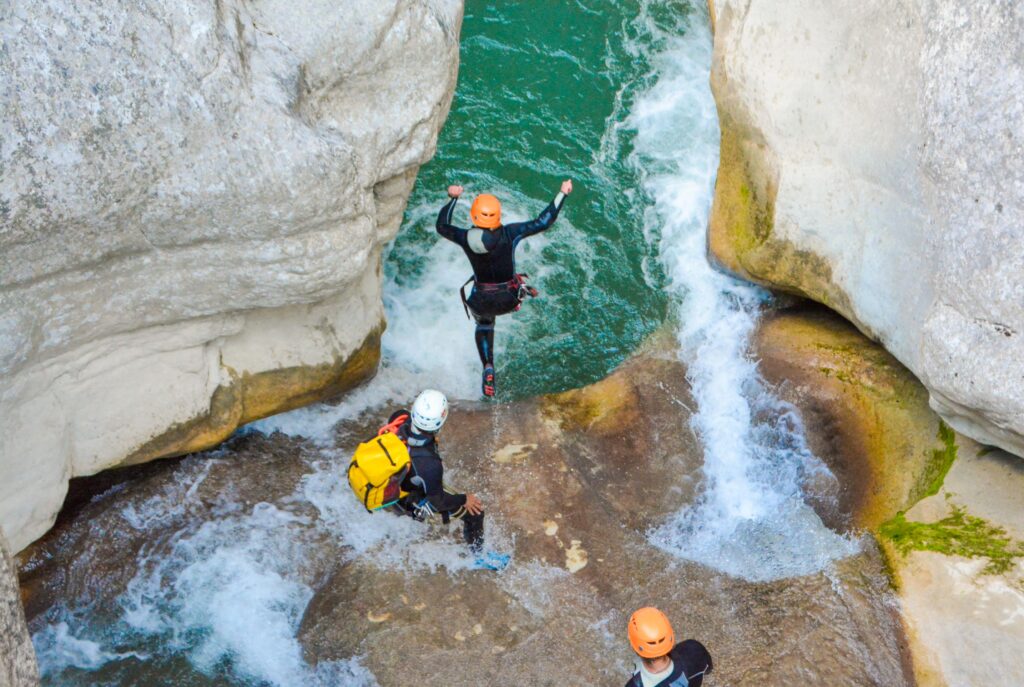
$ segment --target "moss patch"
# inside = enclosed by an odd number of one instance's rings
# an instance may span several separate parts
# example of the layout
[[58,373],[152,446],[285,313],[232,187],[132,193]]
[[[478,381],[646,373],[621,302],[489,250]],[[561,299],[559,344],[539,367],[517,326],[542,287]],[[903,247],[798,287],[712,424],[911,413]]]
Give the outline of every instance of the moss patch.
[[898,552],[904,555],[914,550],[925,550],[971,558],[985,558],[989,561],[982,574],[1001,574],[1011,570],[1017,559],[1024,557],[1024,543],[1014,541],[1003,528],[994,525],[983,519],[967,514],[963,508],[954,506],[950,515],[936,523],[923,523],[908,521],[902,512],[881,526],[880,534],[887,539]]
[[924,498],[937,494],[943,485],[945,478],[956,459],[958,450],[956,442],[956,434],[945,422],[939,421],[938,439],[942,442],[942,447],[932,451],[931,459],[925,466],[917,487],[912,495],[911,503],[915,503]]

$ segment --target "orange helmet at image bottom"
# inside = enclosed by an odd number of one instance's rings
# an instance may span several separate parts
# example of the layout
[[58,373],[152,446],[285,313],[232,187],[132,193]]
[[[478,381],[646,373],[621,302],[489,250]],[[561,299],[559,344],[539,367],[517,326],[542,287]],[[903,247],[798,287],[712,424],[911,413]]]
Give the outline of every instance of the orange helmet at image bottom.
[[664,613],[654,607],[645,607],[635,611],[629,619],[628,628],[628,636],[633,649],[639,655],[644,658],[657,658],[668,654],[675,645],[673,628]]
[[480,194],[475,198],[470,210],[470,214],[475,226],[488,229],[497,229],[501,224],[501,203],[496,197],[490,194]]

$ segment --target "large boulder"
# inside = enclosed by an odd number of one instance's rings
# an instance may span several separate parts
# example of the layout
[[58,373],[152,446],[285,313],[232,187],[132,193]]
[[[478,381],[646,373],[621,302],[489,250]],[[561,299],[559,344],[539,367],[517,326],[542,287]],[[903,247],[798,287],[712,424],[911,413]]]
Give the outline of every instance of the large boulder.
[[709,235],[710,253],[728,269],[754,281],[811,298],[832,307],[886,347],[927,386],[932,407],[957,431],[1024,456],[1024,38],[1024,10],[1013,0],[966,4],[953,1],[826,3],[798,0],[784,3],[714,0],[715,39],[712,81],[722,125],[721,162]]
[[0,7],[0,322],[0,526],[16,551],[47,530],[62,502],[69,477],[212,446],[244,422],[339,392],[373,373],[383,321],[380,269],[381,247],[395,235],[419,165],[431,157],[455,87],[462,0],[153,1],[124,3],[13,0]]

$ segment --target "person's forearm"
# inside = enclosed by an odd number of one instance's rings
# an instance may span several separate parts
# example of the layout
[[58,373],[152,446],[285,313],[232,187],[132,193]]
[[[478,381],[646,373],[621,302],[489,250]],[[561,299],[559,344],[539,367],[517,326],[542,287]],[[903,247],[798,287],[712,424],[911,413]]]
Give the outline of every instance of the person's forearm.
[[450,511],[455,510],[465,505],[466,501],[466,494],[453,494],[443,491],[441,493],[433,494],[428,497],[431,504],[437,511]]
[[439,213],[436,223],[436,227],[439,231],[442,226],[451,224],[451,220],[454,212],[454,207],[458,201],[458,197],[452,197],[442,208]]
[[552,202],[556,210],[560,210],[566,198],[566,194],[561,191],[559,191]]

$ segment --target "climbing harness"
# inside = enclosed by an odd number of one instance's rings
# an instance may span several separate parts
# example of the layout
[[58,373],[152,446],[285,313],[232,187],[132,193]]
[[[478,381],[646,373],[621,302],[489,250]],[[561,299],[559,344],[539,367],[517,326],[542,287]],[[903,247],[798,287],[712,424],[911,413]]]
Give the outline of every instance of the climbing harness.
[[467,295],[465,289],[468,285],[472,284],[474,290],[484,294],[494,294],[506,291],[514,294],[518,302],[514,311],[519,311],[522,303],[527,297],[532,298],[539,296],[538,290],[527,283],[529,275],[524,273],[518,273],[509,282],[487,283],[477,281],[475,275],[470,277],[461,287],[459,291],[467,318],[472,319]]

